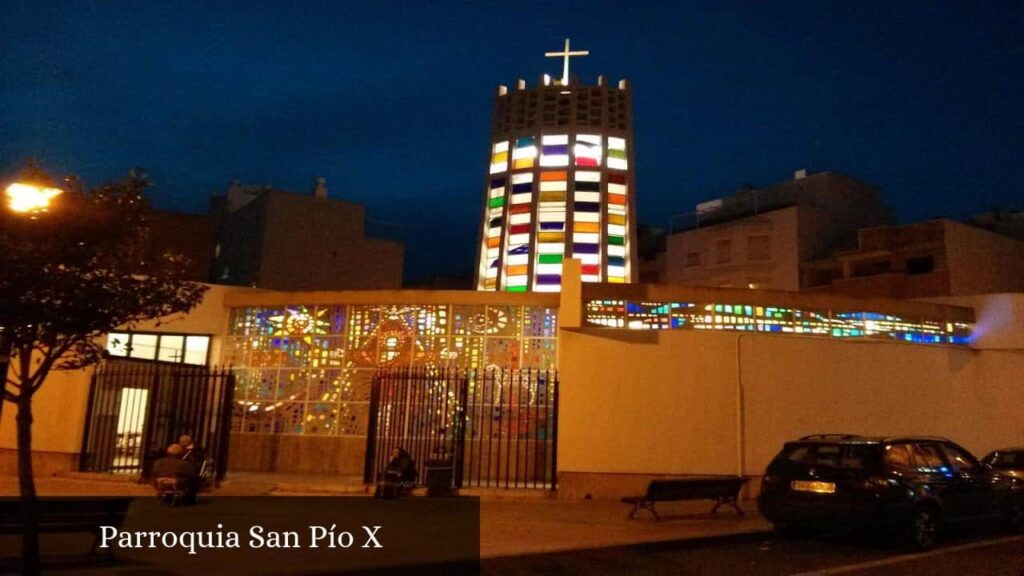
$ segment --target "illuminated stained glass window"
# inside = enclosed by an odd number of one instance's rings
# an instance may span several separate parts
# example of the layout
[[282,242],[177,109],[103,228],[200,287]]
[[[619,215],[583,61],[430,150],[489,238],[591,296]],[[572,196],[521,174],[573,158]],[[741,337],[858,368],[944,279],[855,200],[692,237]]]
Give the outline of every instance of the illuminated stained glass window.
[[608,174],[607,189],[607,272],[608,282],[617,283],[622,283],[626,281],[628,271],[627,260],[628,255],[627,246],[627,214],[628,207],[626,174]]
[[509,211],[508,236],[506,252],[504,263],[504,288],[508,291],[527,291],[531,237],[531,209],[534,185],[532,173],[512,174],[511,203]]
[[235,366],[237,377],[233,430],[244,433],[303,434],[365,437],[373,372],[379,367],[413,366],[483,368],[490,363],[513,368],[554,368],[557,310],[545,307],[465,305],[335,305],[331,306],[292,306],[277,308],[238,308],[231,311],[230,334],[224,343],[222,362]]
[[616,137],[608,137],[607,165],[609,169],[626,170],[628,166],[626,150],[626,143],[625,139]]
[[533,291],[556,292],[560,289],[566,233],[566,214],[568,182],[568,171],[542,171],[540,176],[536,231],[537,247]]
[[585,320],[587,325],[608,327],[615,328],[622,328],[625,324],[625,310],[626,302],[621,300],[593,300],[585,302]]
[[493,146],[490,168],[490,174],[505,172],[508,166],[508,153],[509,145],[508,141],[496,142]]
[[593,300],[585,303],[585,324],[591,326],[637,329],[686,329],[742,331],[847,338],[877,338],[917,343],[967,344],[972,336],[969,324],[949,322],[933,319],[912,319],[871,312],[846,312],[803,310],[790,308],[740,304],[679,302],[633,302],[618,300]]
[[601,270],[600,230],[601,222],[601,173],[594,171],[579,171],[574,172],[573,237],[572,249],[573,257],[581,260],[581,280],[588,282],[600,282],[602,277]]
[[575,166],[580,167],[597,167],[601,166],[602,154],[602,137],[599,135],[587,135],[581,134],[576,136],[576,141],[574,148]]
[[568,166],[569,162],[569,146],[568,135],[544,135],[542,139],[540,166],[545,167],[561,167]]
[[501,264],[500,249],[505,222],[506,186],[506,178],[492,178],[489,184],[488,195],[487,220],[485,224],[485,234],[482,247],[481,264],[482,271],[479,289],[495,291],[499,268]]
[[524,169],[533,167],[538,153],[535,137],[524,137],[516,140],[515,147],[513,151],[513,169]]

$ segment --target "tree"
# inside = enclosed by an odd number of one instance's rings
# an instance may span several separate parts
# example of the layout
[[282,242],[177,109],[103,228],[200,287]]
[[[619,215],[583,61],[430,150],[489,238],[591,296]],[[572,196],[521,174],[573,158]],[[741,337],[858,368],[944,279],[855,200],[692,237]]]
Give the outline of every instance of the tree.
[[2,399],[16,406],[19,485],[25,520],[22,554],[23,573],[34,574],[39,572],[39,557],[35,487],[32,466],[32,399],[51,371],[80,369],[100,361],[105,353],[98,341],[108,332],[144,321],[190,310],[200,302],[207,287],[184,280],[186,260],[182,256],[161,251],[150,240],[150,222],[154,215],[143,194],[149,183],[146,177],[134,172],[125,179],[87,191],[72,189],[57,197],[49,212],[28,216],[0,207],[0,321],[5,343],[10,347],[9,366]]

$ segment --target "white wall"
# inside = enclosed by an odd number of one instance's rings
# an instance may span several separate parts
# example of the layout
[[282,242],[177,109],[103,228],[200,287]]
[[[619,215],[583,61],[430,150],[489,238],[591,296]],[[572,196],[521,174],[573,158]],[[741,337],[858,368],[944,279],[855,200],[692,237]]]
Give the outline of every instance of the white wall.
[[[559,341],[560,375],[559,472],[657,474],[736,474],[739,470],[748,475],[760,474],[785,441],[813,433],[839,432],[877,435],[922,434],[949,436],[976,453],[1024,441],[1024,350],[987,350],[881,341],[842,341],[825,338],[680,330],[655,332],[599,329],[562,330]],[[739,383],[742,387],[742,409],[738,408]]]
[[[92,369],[65,372],[57,371],[51,373],[33,399],[33,446],[35,451],[77,454],[81,449]],[[212,334],[210,355],[211,363],[215,365],[220,357],[220,351],[228,320],[228,310],[223,304],[226,293],[234,291],[251,291],[251,289],[213,285],[196,308],[188,314],[179,314],[139,324],[132,329],[142,332],[169,332],[203,334]],[[17,409],[13,404],[5,403],[0,418],[0,449],[17,447],[15,419]]]

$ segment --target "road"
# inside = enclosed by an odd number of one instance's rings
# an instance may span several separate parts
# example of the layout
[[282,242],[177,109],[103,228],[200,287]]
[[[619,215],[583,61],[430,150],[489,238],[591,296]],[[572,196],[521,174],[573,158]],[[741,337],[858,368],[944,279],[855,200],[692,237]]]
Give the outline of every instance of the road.
[[910,554],[883,540],[852,537],[824,537],[788,539],[767,535],[746,535],[709,539],[626,546],[527,556],[484,559],[482,573],[489,576],[538,575],[697,575],[706,576],[729,575],[785,575],[916,576],[978,575],[993,576],[1024,576],[1024,537],[994,533],[977,536],[959,535],[926,554]]

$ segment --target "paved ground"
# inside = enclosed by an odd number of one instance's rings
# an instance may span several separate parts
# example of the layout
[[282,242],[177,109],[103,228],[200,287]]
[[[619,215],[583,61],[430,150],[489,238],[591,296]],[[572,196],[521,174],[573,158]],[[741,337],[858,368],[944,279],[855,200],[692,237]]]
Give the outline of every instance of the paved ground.
[[[770,533],[768,524],[749,509],[743,518],[726,511],[712,516],[706,513],[709,505],[703,502],[658,506],[664,520],[658,523],[646,517],[630,521],[625,518],[628,507],[616,502],[557,500],[535,492],[494,491],[481,493],[481,549],[483,573],[492,575],[645,574],[715,575],[850,574],[857,576],[934,576],[976,574],[999,576],[1024,576],[1024,536],[1009,537],[1001,532],[958,535],[937,550],[923,555],[908,555],[884,540],[826,537],[807,539],[779,539]],[[278,475],[238,475],[218,493],[222,495],[279,495],[312,494],[346,497],[366,494],[355,482],[336,484],[329,478],[304,478]],[[80,475],[73,478],[43,478],[37,482],[40,495],[152,495],[150,487],[101,475]],[[13,477],[0,477],[0,495],[16,495],[18,485]],[[72,572],[84,575],[94,571],[77,569]]]
[[[599,501],[567,501],[550,498],[541,491],[484,491],[481,495],[481,557],[517,555],[626,545],[631,544],[765,531],[769,526],[751,510],[742,519],[727,509],[714,515],[706,514],[711,503],[697,502],[658,505],[664,521],[655,522],[643,512],[640,519],[631,521],[625,518],[630,507],[617,502]],[[237,476],[216,493],[221,496],[287,495],[328,495],[347,496],[366,495],[361,485],[327,483],[325,478],[315,478],[303,483],[301,477],[250,474]],[[152,496],[151,488],[116,477],[91,474],[65,478],[43,478],[36,480],[39,495],[109,495]],[[0,495],[17,495],[17,483],[14,477],[0,476]]]
[[1024,537],[989,534],[982,537],[960,537],[926,554],[907,554],[884,542],[852,538],[781,540],[767,535],[746,535],[635,545],[550,554],[484,559],[481,573],[489,576],[628,575],[658,575],[701,576],[736,575],[763,576],[774,575],[827,576],[843,574],[853,576],[1024,576]]

